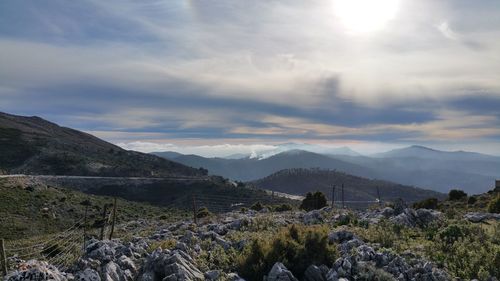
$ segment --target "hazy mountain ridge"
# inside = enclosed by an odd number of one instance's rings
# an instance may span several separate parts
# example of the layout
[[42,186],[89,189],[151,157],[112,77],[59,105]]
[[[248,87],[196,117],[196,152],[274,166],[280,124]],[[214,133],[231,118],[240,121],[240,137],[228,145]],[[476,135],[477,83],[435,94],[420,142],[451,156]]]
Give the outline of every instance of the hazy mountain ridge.
[[0,171],[9,174],[21,173],[30,174],[108,176],[133,176],[146,177],[185,176],[203,176],[202,171],[149,154],[132,151],[128,151],[89,134],[68,128],[62,127],[38,117],[31,117],[17,116],[4,113],[0,113]]
[[[292,150],[283,152],[264,159],[250,158],[235,159],[215,158],[207,158],[196,155],[183,155],[171,158],[169,159],[196,168],[202,167],[208,170],[210,174],[216,174],[236,180],[245,181],[250,181],[262,178],[280,170],[292,168],[321,168],[334,169],[357,175],[363,175],[368,177],[375,176],[375,172],[362,166],[333,158],[328,156],[306,151],[298,150]],[[160,156],[167,155],[161,153],[154,153]]]
[[[208,158],[192,155],[180,155],[169,159],[197,168],[204,167],[212,174],[219,174],[232,179],[247,181],[257,180],[280,170],[292,168],[313,168],[332,169],[367,178],[386,180],[402,184],[431,189],[441,192],[446,192],[453,188],[463,189],[470,193],[482,193],[492,188],[495,178],[500,178],[500,157],[464,151],[449,152],[436,150],[420,146],[407,147],[372,156],[326,155],[304,151],[293,150],[280,153],[265,159],[246,158],[238,159]],[[162,156],[161,152],[156,154]]]
[[293,194],[305,194],[306,192],[321,191],[331,199],[332,187],[336,185],[336,201],[340,201],[341,191],[341,185],[344,184],[344,192],[345,200],[366,201],[372,201],[378,198],[377,187],[382,200],[386,200],[390,201],[398,198],[402,198],[406,201],[416,201],[431,197],[443,198],[444,194],[429,190],[427,190],[380,180],[373,180],[355,176],[333,170],[317,169],[285,169],[258,180],[251,182],[256,187]]

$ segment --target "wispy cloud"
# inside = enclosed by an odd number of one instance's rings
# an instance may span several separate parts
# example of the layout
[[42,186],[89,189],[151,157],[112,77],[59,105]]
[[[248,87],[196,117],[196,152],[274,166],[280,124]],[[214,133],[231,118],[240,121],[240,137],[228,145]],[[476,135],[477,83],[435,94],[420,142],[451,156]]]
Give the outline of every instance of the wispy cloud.
[[[93,1],[78,2],[53,1],[44,4],[34,1],[29,3],[1,2],[0,10],[0,110],[22,114],[46,116],[65,125],[96,132],[115,142],[183,140],[228,141],[234,144],[248,139],[270,142],[294,139],[313,141],[338,140],[402,143],[416,141],[436,143],[458,138],[476,141],[498,140],[499,110],[488,106],[500,99],[499,63],[500,7],[492,2],[471,4],[465,1],[400,1],[399,12],[383,29],[371,34],[359,35],[346,32],[336,17],[332,1],[323,0],[307,1],[200,2],[196,1]],[[9,23],[20,18],[18,26]],[[475,98],[473,103],[462,102]]]

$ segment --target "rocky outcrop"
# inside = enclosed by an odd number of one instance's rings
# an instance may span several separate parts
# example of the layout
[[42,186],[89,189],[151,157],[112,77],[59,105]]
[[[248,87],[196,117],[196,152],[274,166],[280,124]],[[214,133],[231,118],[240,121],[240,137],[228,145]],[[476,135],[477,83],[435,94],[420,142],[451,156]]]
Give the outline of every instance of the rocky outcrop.
[[487,220],[500,220],[500,214],[488,213],[471,212],[464,215],[464,219],[465,219],[471,222],[476,223],[483,222]]
[[349,280],[355,280],[359,278],[362,271],[371,270],[373,275],[380,274],[376,272],[377,270],[389,275],[398,280],[405,281],[416,280],[420,281],[429,280],[437,280],[442,281],[451,279],[446,272],[440,269],[434,264],[409,253],[404,256],[397,255],[387,251],[383,251],[379,252],[369,245],[363,242],[349,231],[341,230],[336,232],[332,232],[329,236],[330,243],[338,243],[338,248],[342,256],[336,260],[332,267],[325,276],[326,281],[336,281],[345,278]]
[[268,275],[265,279],[265,281],[298,281],[298,279],[294,277],[292,273],[282,264],[283,263],[278,262],[273,265],[273,266]]
[[319,267],[315,265],[310,265],[306,270],[304,274],[304,281],[326,281],[324,272]]
[[97,271],[94,270],[90,268],[88,268],[75,274],[75,281],[101,281],[101,279]]
[[106,240],[100,241],[95,239],[88,241],[85,253],[74,267],[75,277],[83,280],[102,281],[132,281],[136,279],[138,272],[137,260],[142,258],[147,255],[148,242],[141,238],[136,238],[128,243],[122,243],[118,240]]
[[19,264],[17,269],[6,276],[3,280],[10,281],[25,281],[23,280],[40,281],[50,280],[57,281],[68,281],[67,274],[59,271],[55,266],[51,265],[43,261],[31,260],[24,263]]
[[390,221],[396,224],[405,226],[410,227],[426,227],[431,223],[438,220],[442,217],[442,213],[434,210],[424,209],[420,209],[416,210],[408,208],[406,208],[403,212],[396,216],[390,218]]
[[324,218],[320,210],[314,210],[304,214],[303,219],[303,223],[307,225],[318,224],[323,222],[324,220]]
[[157,249],[146,259],[142,273],[139,280],[144,281],[192,281],[205,280],[204,274],[195,266],[191,257],[181,250],[175,250],[171,251],[167,250]]

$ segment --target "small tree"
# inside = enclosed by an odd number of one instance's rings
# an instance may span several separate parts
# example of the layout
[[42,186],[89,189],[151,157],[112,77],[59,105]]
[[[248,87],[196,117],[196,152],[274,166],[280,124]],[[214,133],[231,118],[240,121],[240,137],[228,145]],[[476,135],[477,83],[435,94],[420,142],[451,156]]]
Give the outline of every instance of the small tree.
[[422,209],[420,208],[429,209],[436,209],[438,205],[438,199],[436,198],[428,198],[421,201],[414,203],[413,206],[416,209]]
[[318,191],[314,193],[312,193],[308,192],[302,202],[300,208],[309,211],[317,209],[320,209],[326,206],[327,206],[327,201],[326,197],[322,192]]
[[493,213],[500,213],[500,195],[498,195],[490,201],[488,205],[488,212]]
[[473,196],[472,196],[468,198],[468,204],[471,205],[475,204],[477,202],[477,198]]
[[467,197],[467,193],[463,192],[465,191],[455,189],[451,189],[453,190],[450,190],[449,195],[448,193],[449,200],[456,201],[461,200]]
[[196,215],[197,218],[202,218],[211,216],[213,214],[205,207],[203,207],[199,209]]
[[256,211],[260,211],[265,207],[261,204],[263,203],[257,202],[253,204],[250,208],[252,210]]
[[280,212],[291,211],[293,209],[291,205],[287,204],[281,204],[283,205],[279,205],[274,208],[274,209],[276,212]]

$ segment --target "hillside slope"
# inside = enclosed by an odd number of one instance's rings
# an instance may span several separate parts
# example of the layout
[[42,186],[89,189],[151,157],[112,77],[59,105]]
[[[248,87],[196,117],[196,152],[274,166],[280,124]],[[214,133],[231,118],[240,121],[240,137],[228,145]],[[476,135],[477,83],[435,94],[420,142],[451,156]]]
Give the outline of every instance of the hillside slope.
[[377,197],[377,186],[379,189],[382,201],[389,201],[398,198],[402,198],[406,201],[412,202],[431,197],[444,198],[443,194],[436,192],[380,180],[372,180],[335,171],[319,169],[286,169],[251,183],[257,187],[292,194],[302,195],[308,192],[321,191],[331,199],[332,190],[332,186],[336,185],[336,198],[337,202],[341,198],[340,187],[344,183],[344,192],[345,200],[362,201],[374,201]]
[[97,176],[169,177],[174,176],[202,176],[203,172],[153,155],[126,150],[102,140],[89,134],[68,128],[62,127],[38,117],[31,117],[17,116],[4,113],[0,113],[0,174],[14,174],[18,173],[29,174],[72,175]]

